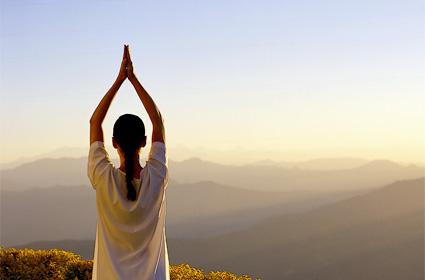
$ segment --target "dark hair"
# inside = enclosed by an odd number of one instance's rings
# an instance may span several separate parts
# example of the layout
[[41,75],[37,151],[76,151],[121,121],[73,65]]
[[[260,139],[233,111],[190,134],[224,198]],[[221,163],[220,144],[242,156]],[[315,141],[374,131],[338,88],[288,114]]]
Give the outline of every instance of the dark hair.
[[141,146],[143,141],[145,137],[145,127],[143,122],[141,118],[136,115],[130,114],[124,114],[119,117],[115,123],[113,129],[113,136],[115,140],[119,145],[123,151],[125,159],[126,180],[127,186],[127,197],[129,200],[136,201],[136,190],[132,182],[134,170],[134,164],[133,160],[136,150]]

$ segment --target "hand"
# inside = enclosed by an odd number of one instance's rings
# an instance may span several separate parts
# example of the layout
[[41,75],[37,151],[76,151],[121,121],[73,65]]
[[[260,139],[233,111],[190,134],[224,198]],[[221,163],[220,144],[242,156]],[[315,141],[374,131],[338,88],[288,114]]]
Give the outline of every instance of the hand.
[[127,45],[125,54],[127,59],[127,76],[130,81],[137,77],[135,75],[134,72],[132,62],[130,55],[129,49],[129,45]]
[[118,82],[124,82],[127,77],[127,69],[126,69],[128,64],[128,60],[126,52],[127,54],[128,50],[128,46],[124,45],[124,50],[123,57],[121,65],[117,79]]

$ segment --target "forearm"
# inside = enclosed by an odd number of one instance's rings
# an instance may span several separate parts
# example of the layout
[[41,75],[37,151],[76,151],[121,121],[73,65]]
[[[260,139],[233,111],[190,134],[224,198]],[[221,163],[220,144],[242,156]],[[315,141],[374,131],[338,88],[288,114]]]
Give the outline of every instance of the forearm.
[[130,81],[133,85],[139,97],[142,102],[144,107],[147,112],[152,123],[154,128],[160,126],[162,126],[163,122],[162,117],[158,108],[155,103],[151,97],[143,87],[139,81],[136,76],[129,78]]
[[102,124],[103,121],[109,108],[112,101],[123,82],[117,79],[113,84],[111,87],[104,96],[97,107],[92,116],[90,120],[90,123],[98,124]]

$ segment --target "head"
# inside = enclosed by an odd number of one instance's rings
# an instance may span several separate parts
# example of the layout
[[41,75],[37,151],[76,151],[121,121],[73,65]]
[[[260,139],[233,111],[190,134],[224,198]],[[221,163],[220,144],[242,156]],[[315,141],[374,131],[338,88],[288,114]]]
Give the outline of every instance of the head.
[[134,158],[139,152],[141,147],[145,147],[146,143],[145,127],[143,122],[137,115],[129,114],[124,114],[119,117],[115,123],[113,129],[113,137],[112,139],[114,148],[118,149],[120,156],[124,157],[127,188],[127,198],[134,201],[136,198],[136,190],[132,182],[132,179],[134,175],[134,164],[135,166]]

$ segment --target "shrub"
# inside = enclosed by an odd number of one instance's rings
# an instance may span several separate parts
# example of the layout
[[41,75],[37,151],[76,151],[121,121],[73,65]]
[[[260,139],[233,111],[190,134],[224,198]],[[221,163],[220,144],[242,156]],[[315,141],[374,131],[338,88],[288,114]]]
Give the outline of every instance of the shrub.
[[69,262],[69,263],[65,273],[65,278],[66,280],[85,279],[91,279],[92,277],[93,262],[92,260],[86,261],[88,260],[73,260]]
[[0,250],[0,279],[53,279],[64,280],[69,265],[76,261],[81,260],[81,256],[73,253],[56,249],[44,250],[21,249],[11,248]]
[[[5,249],[1,245],[0,254],[0,279],[20,280],[27,279],[44,279],[67,280],[91,280],[93,264],[93,260],[85,260],[78,254],[57,249],[43,250],[23,249],[9,248]],[[191,267],[187,264],[182,264],[178,265],[170,265],[170,280],[251,280],[247,275],[239,276],[226,272],[210,272],[206,276],[202,269],[198,269]]]

